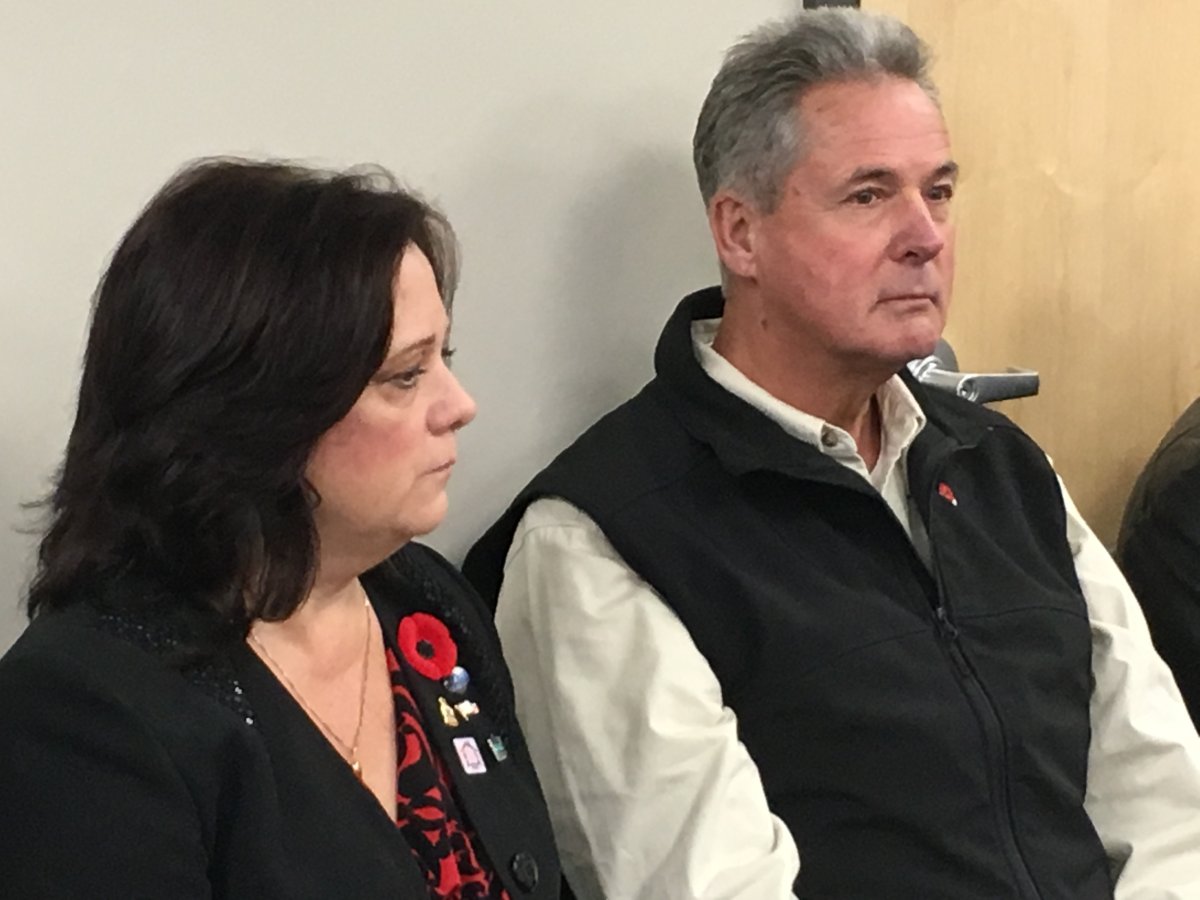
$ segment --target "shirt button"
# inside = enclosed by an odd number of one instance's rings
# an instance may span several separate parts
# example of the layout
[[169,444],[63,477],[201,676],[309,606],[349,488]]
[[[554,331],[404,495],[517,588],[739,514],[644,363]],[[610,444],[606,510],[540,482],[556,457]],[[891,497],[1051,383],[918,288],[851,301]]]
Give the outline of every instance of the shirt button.
[[838,444],[838,436],[830,429],[827,428],[822,430],[820,440],[822,445],[828,449],[834,449]]
[[520,851],[513,856],[510,862],[510,870],[518,886],[527,893],[532,892],[536,887],[540,878],[539,868],[536,860],[533,855],[525,851]]

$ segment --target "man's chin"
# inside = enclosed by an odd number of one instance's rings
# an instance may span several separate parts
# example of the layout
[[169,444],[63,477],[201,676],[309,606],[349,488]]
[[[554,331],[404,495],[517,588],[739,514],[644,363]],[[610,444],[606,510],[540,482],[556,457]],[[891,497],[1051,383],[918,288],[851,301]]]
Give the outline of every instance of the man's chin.
[[914,321],[898,339],[895,357],[900,359],[902,364],[912,360],[925,358],[933,354],[943,333],[943,319],[939,316],[929,318],[919,323]]
[[902,371],[910,362],[923,359],[932,355],[936,347],[937,338],[898,342],[892,346],[875,354],[873,361],[879,368],[880,373],[896,374]]
[[919,360],[933,355],[937,347],[938,337],[933,337],[935,338],[916,341],[908,345],[904,353],[904,363],[914,360]]

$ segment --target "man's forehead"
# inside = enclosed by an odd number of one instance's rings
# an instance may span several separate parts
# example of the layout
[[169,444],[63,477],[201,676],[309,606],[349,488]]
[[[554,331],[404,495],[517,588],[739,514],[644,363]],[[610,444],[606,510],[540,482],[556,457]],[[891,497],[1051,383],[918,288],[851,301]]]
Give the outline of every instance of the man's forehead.
[[844,106],[855,108],[900,100],[939,112],[938,103],[921,84],[911,79],[892,75],[840,78],[816,83],[806,88],[799,96],[797,102],[809,111],[826,111],[833,107]]
[[952,164],[949,137],[943,117],[936,104],[915,82],[892,77],[867,81],[832,82],[816,86],[804,94],[797,103],[801,141],[799,163],[807,161],[824,169],[836,170],[842,177],[849,178],[861,170],[875,169],[902,170],[910,174],[915,170],[930,174]]

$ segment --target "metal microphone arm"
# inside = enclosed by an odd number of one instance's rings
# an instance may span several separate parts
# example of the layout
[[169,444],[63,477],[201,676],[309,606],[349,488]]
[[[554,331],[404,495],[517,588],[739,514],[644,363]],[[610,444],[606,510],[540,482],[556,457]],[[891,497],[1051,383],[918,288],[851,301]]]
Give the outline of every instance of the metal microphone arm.
[[922,359],[911,361],[908,365],[918,382],[953,393],[970,401],[985,403],[1037,395],[1040,387],[1040,378],[1037,371],[1010,367],[1003,373],[965,373],[958,371],[957,359],[950,345],[944,340],[939,340],[933,354]]

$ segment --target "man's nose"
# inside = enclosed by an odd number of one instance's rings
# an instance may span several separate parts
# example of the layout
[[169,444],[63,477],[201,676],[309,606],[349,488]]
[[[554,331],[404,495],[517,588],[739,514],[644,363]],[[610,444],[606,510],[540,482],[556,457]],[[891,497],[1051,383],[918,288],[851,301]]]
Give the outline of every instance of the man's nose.
[[914,193],[901,207],[891,250],[891,255],[896,261],[914,265],[921,265],[935,258],[946,245],[946,224],[935,213],[927,199],[920,193]]

